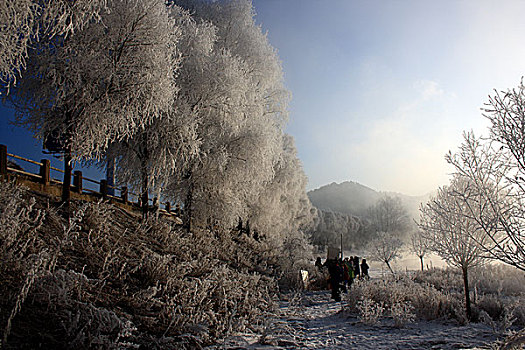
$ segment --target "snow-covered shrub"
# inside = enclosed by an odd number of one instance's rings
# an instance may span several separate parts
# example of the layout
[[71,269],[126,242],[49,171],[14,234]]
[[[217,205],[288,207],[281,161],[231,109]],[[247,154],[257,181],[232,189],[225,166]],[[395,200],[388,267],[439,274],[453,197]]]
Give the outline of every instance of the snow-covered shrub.
[[421,284],[414,281],[406,276],[398,275],[400,276],[391,276],[381,280],[359,281],[353,285],[349,295],[345,297],[346,303],[345,310],[352,313],[357,312],[358,301],[367,298],[384,305],[389,311],[394,303],[410,303],[413,308],[413,313],[420,319],[432,320],[441,318],[454,319],[461,323],[466,321],[462,308],[462,301],[461,294],[456,294],[446,293],[439,291],[429,284]]
[[312,248],[308,243],[305,236],[300,232],[295,232],[285,239],[280,248],[280,258],[277,259],[277,265],[282,274],[279,283],[280,287],[286,289],[303,289],[303,283],[300,274],[300,270],[305,270],[311,273],[317,268],[308,261],[311,257]]
[[26,326],[39,327],[41,334],[52,334],[58,331],[62,335],[53,342],[47,341],[47,345],[51,347],[60,347],[60,344],[66,344],[70,347],[88,348],[92,347],[107,348],[118,348],[123,344],[119,342],[132,335],[134,327],[133,323],[124,317],[120,317],[107,306],[99,306],[94,303],[89,302],[91,290],[100,281],[89,281],[85,275],[72,271],[66,271],[60,269],[41,278],[36,282],[32,297],[30,308],[33,315],[40,315],[39,319],[27,317],[23,320]]
[[357,303],[357,308],[359,311],[359,318],[362,323],[369,325],[373,325],[377,324],[382,316],[385,309],[382,302],[375,302],[373,299],[365,298]]
[[514,315],[514,310],[511,308],[505,308],[505,310],[501,318],[498,322],[498,328],[500,332],[500,333],[504,333],[508,331],[508,330],[514,323],[516,319]]
[[509,335],[502,343],[498,348],[498,349],[505,350],[509,350],[522,349],[525,344],[525,329],[522,329],[522,330],[516,333]]
[[[490,294],[510,296],[517,296],[525,292],[525,274],[521,271],[513,267],[501,264],[488,264],[483,266],[477,267],[472,269],[469,277],[472,287],[472,291],[482,295]],[[414,281],[427,283],[439,290],[450,291],[461,291],[463,282],[460,270],[448,268],[445,269],[435,268],[423,272],[419,271],[415,274]]]
[[525,296],[521,296],[516,300],[514,310],[513,308],[513,313],[516,319],[514,324],[519,326],[521,327],[525,327]]
[[[0,269],[2,280],[0,297],[2,329],[6,330],[10,319],[13,331],[7,341],[7,346],[32,348],[34,344],[55,348],[88,347],[113,348],[136,347],[197,348],[233,332],[264,328],[264,319],[273,314],[276,306],[274,301],[278,288],[272,275],[274,261],[269,260],[271,247],[250,237],[227,231],[196,230],[190,234],[165,218],[155,221],[140,221],[140,217],[103,203],[80,204],[72,200],[71,209],[74,214],[71,220],[61,216],[59,211],[43,207],[39,198],[34,204],[18,198],[15,192],[0,191],[0,200],[3,193],[17,201],[14,205],[6,199],[0,202],[0,214],[10,212],[1,218],[12,221],[8,229],[0,232],[0,247],[3,260]],[[25,214],[13,219],[22,210]]]
[[297,329],[293,327],[288,323],[284,321],[280,320],[270,319],[265,327],[263,332],[261,336],[257,342],[262,345],[267,345],[272,346],[268,348],[282,348],[293,349],[300,348],[302,344],[297,341],[298,336]]
[[[468,322],[464,310],[464,302],[461,287],[461,275],[453,270],[449,269],[444,270],[435,269],[424,272],[418,272],[414,275],[406,275],[388,276],[382,279],[373,279],[369,281],[355,281],[348,295],[344,296],[346,302],[343,311],[353,314],[359,314],[359,300],[370,299],[377,303],[381,303],[394,319],[403,315],[402,305],[408,305],[412,306],[410,313],[404,313],[408,317],[411,312],[416,319],[433,320],[439,319],[454,320],[461,324]],[[512,326],[525,326],[525,303],[522,296],[513,296],[518,290],[511,282],[505,281],[500,284],[507,287],[494,289],[490,288],[484,289],[484,284],[480,283],[476,291],[476,303],[473,307],[473,321],[479,320],[488,324],[493,324],[494,329],[503,331]],[[498,282],[488,282],[489,286],[496,287]],[[485,294],[485,290],[495,292],[492,294]],[[505,295],[504,290],[510,291],[511,295]],[[494,277],[499,274],[497,269]]]
[[[473,287],[471,291],[474,297],[473,316],[473,320],[481,319],[483,311],[487,313],[484,317],[489,316],[491,320],[500,321],[502,316],[507,310],[511,310],[515,318],[514,324],[523,326],[525,323],[525,309],[519,301],[520,297],[525,291],[525,276],[519,269],[501,264],[489,264],[472,269],[469,279]],[[462,280],[460,272],[453,269],[434,269],[424,272],[418,272],[414,278],[416,282],[429,284],[451,296],[460,293]]]
[[461,272],[457,269],[447,268],[443,269],[439,268],[432,268],[434,269],[423,271],[417,271],[414,280],[415,282],[428,284],[432,286],[436,289],[440,291],[450,291],[452,290],[461,292],[463,289],[463,282]]
[[0,277],[2,281],[0,285],[0,310],[4,310],[0,316],[0,325],[3,335],[2,344],[5,344],[12,327],[12,322],[22,307],[34,281],[49,264],[49,252],[41,249],[36,238],[37,232],[44,222],[46,214],[36,206],[36,200],[32,198],[24,198],[24,191],[11,182],[0,181],[0,262]]
[[328,282],[329,276],[328,269],[326,268],[320,269],[316,267],[315,268],[310,270],[309,273],[309,282],[310,280],[309,287],[308,285],[309,290],[324,290],[328,288]]
[[[35,198],[23,198],[24,191],[13,183],[9,182],[0,181],[0,252],[3,262],[24,263],[19,260],[28,254],[34,253],[39,248],[34,245],[34,236],[36,232],[42,225],[45,219],[45,212],[37,207]],[[1,268],[7,266],[3,264]]]
[[413,312],[414,308],[409,301],[399,301],[393,303],[390,307],[390,313],[394,321],[395,327],[404,327],[406,324],[414,322],[416,316]]
[[505,308],[500,318],[496,319],[492,317],[484,310],[480,310],[478,320],[483,323],[486,324],[492,328],[494,332],[499,334],[506,333],[513,324],[516,319],[513,312],[510,308]]
[[500,296],[516,296],[525,293],[525,274],[517,268],[501,264],[489,264],[472,270],[471,277],[477,290],[484,294],[494,294]]
[[477,308],[480,309],[480,312],[485,312],[492,320],[496,320],[500,319],[505,312],[505,307],[502,301],[498,297],[488,294],[490,295],[482,295],[476,303]]
[[478,321],[487,325],[491,327],[493,330],[495,332],[497,328],[496,324],[490,315],[484,310],[479,310],[479,312],[477,316]]

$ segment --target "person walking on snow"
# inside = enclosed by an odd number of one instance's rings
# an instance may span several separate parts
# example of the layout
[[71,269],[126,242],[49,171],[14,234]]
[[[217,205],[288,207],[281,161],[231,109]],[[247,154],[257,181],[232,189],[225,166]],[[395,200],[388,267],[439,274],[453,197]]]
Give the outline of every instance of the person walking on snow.
[[359,261],[359,257],[358,256],[354,256],[353,263],[354,273],[356,278],[359,278],[361,274],[360,271]]
[[345,258],[343,262],[344,276],[344,281],[348,288],[350,288],[353,282],[354,276],[353,265],[349,260],[348,258]]
[[341,297],[340,292],[341,285],[340,285],[343,280],[343,270],[336,258],[328,261],[327,265],[330,276],[330,284],[332,292],[330,297],[336,301],[341,301]]
[[366,261],[366,259],[362,259],[361,268],[361,274],[362,278],[370,279],[368,272],[369,268],[369,266]]

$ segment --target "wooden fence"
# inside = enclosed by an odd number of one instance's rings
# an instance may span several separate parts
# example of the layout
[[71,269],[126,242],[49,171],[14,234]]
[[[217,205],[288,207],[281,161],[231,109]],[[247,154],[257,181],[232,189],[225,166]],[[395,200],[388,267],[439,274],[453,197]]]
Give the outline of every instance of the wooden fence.
[[[8,153],[6,145],[0,144],[0,178],[8,178],[12,175],[19,177],[24,177],[35,183],[39,184],[39,189],[50,194],[51,187],[59,185],[62,186],[63,182],[50,176],[52,171],[64,174],[64,170],[52,167],[49,159],[42,159],[40,162],[25,158],[14,154]],[[129,191],[127,187],[110,186],[107,180],[103,179],[99,181],[84,177],[81,171],[75,171],[72,175],[73,179],[71,188],[71,192],[78,195],[86,195],[101,198],[108,199],[114,202],[130,206],[135,206],[140,207],[140,195]],[[39,167],[39,173],[34,173],[9,166],[8,158],[19,160]],[[158,203],[156,198],[149,198],[148,206],[151,201],[152,208],[156,208],[160,204],[164,205],[164,209],[158,208],[162,213],[180,215],[180,209],[177,205],[175,212],[171,211],[172,207],[169,202],[162,203]],[[90,183],[98,186],[98,190],[94,190],[86,187],[84,183]],[[115,192],[119,192],[119,196],[115,196]],[[134,197],[136,201],[131,200],[130,197]]]

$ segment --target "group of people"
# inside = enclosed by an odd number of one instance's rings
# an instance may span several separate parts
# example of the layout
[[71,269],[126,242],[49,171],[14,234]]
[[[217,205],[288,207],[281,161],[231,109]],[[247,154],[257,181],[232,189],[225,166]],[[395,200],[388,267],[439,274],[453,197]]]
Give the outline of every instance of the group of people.
[[355,278],[364,279],[369,279],[368,271],[370,266],[366,263],[366,259],[362,259],[361,264],[359,262],[359,256],[353,256],[343,259],[327,259],[323,264],[319,256],[314,264],[320,269],[328,268],[329,278],[328,282],[332,292],[331,297],[336,301],[341,301],[341,291],[346,293],[351,286]]

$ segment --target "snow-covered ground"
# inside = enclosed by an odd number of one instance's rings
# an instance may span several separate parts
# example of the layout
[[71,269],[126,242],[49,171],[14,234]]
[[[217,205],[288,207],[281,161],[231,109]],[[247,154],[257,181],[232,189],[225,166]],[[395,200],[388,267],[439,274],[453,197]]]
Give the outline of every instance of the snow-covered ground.
[[210,348],[217,349],[371,349],[375,350],[384,349],[489,349],[498,338],[488,326],[481,324],[472,324],[461,326],[454,323],[418,321],[407,325],[403,328],[395,328],[392,321],[387,318],[382,320],[380,325],[371,326],[361,323],[356,316],[350,316],[341,311],[344,303],[331,301],[329,291],[319,291],[295,295],[291,300],[280,302],[279,316],[272,320],[268,320],[268,326],[263,334],[248,334],[233,336],[226,339],[221,344]]

